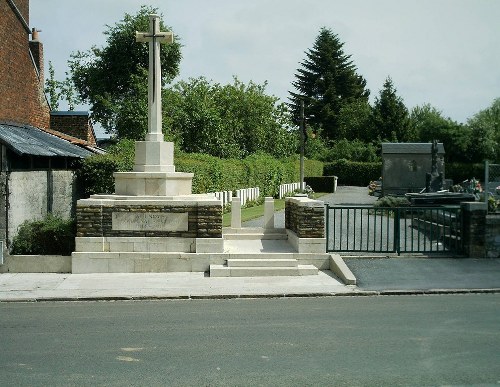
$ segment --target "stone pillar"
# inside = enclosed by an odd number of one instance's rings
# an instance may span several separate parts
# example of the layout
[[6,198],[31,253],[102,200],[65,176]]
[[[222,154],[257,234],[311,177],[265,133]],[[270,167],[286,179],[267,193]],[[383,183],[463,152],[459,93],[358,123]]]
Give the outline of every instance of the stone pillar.
[[231,228],[233,228],[237,229],[241,228],[241,198],[239,197],[234,197],[232,198],[231,211]]
[[274,199],[271,197],[265,197],[264,208],[264,226],[263,224],[264,229],[274,229]]
[[486,216],[486,221],[485,250],[485,256],[488,258],[500,258],[500,212],[495,214],[490,214]]
[[486,222],[487,206],[485,203],[479,202],[463,202],[461,206],[463,220],[461,233],[463,252],[467,257],[476,258],[484,258],[486,254],[485,247]]
[[288,197],[285,203],[285,224],[289,241],[299,253],[325,253],[326,249],[325,226],[325,215],[324,202],[317,200],[310,199],[307,197]]

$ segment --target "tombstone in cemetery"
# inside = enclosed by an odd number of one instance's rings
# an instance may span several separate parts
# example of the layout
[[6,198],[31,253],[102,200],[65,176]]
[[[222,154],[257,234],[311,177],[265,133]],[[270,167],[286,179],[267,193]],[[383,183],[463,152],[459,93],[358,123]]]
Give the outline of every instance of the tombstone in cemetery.
[[191,191],[193,174],[176,172],[174,162],[174,143],[165,142],[162,130],[160,43],[173,43],[173,34],[169,32],[160,32],[158,15],[150,15],[150,28],[148,32],[136,32],[136,41],[149,43],[148,102],[148,130],[145,140],[135,142],[135,163],[133,171],[115,173],[115,195],[95,195],[77,202],[77,227],[76,250],[73,254],[73,273],[106,272],[145,272],[192,271],[188,261],[182,253],[215,253],[223,251],[222,228],[222,202],[213,195],[193,195]]
[[442,171],[438,172],[438,141],[434,140],[432,144],[431,153],[431,172],[426,174],[426,185],[425,192],[429,193],[432,192],[438,192],[443,190],[444,184],[444,166]]
[[403,195],[407,193],[418,193],[426,190],[427,182],[427,174],[430,170],[431,176],[435,177],[432,181],[432,187],[437,190],[440,181],[444,181],[444,156],[445,152],[443,144],[436,141],[435,143],[382,143],[382,195]]

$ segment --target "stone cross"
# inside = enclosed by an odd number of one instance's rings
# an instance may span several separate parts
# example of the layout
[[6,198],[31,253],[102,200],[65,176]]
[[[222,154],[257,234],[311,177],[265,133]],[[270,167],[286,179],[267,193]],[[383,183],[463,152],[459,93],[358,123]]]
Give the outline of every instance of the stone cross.
[[148,32],[136,32],[136,42],[149,42],[149,60],[148,83],[148,132],[146,136],[146,141],[163,141],[162,124],[161,95],[161,73],[160,50],[160,43],[173,43],[173,32],[160,32],[159,27],[160,24],[158,15],[149,15],[150,27]]

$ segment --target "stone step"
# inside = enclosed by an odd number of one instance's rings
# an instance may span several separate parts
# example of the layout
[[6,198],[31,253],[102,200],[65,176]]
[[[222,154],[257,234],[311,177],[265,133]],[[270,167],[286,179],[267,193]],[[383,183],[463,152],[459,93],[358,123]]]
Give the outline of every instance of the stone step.
[[288,240],[288,235],[281,233],[225,233],[223,235],[223,239],[228,240]]
[[298,261],[295,259],[271,259],[260,258],[256,259],[227,259],[227,266],[232,268],[235,267],[298,267]]
[[233,253],[229,254],[228,259],[249,260],[254,260],[258,259],[267,260],[271,259],[274,260],[288,260],[292,259],[295,260],[297,259],[293,256],[297,253],[265,253],[265,256],[261,253],[255,253],[249,252],[251,253]]
[[313,265],[299,265],[296,267],[229,267],[221,265],[210,265],[210,277],[251,277],[274,276],[294,276],[317,275],[319,270]]
[[246,227],[238,228],[224,227],[223,230],[223,234],[270,234],[268,233],[275,234],[284,234],[286,235],[287,233],[285,228],[278,228],[266,229],[262,227]]

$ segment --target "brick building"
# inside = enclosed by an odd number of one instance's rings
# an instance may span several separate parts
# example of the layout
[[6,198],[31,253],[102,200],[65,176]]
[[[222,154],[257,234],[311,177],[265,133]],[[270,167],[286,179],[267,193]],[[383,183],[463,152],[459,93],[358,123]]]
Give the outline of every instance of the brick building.
[[44,92],[44,64],[43,45],[40,41],[38,32],[29,26],[29,0],[0,0],[0,246],[0,273],[2,268],[2,254],[17,233],[20,224],[27,220],[39,219],[51,213],[64,217],[72,216],[77,197],[74,169],[79,165],[75,161],[97,152],[95,135],[87,112],[51,112],[49,104]]
[[44,64],[43,45],[35,28],[29,28],[29,0],[0,0],[0,121],[33,126],[65,139],[69,136],[83,140],[80,145],[96,146],[95,134],[87,112],[52,112],[44,92]]
[[32,41],[28,40],[32,32],[29,26],[29,0],[0,0],[0,116],[0,120],[26,124],[41,128],[48,128],[50,124],[50,110],[47,100],[43,91],[44,85],[43,46],[34,32]]

